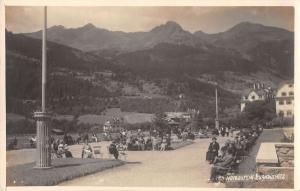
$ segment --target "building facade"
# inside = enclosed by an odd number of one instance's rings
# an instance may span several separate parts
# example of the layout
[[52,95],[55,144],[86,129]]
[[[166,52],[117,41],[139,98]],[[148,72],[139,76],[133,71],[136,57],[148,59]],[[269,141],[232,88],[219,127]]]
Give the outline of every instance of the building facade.
[[286,82],[280,85],[276,94],[276,114],[280,117],[290,118],[294,117],[294,83],[292,82]]

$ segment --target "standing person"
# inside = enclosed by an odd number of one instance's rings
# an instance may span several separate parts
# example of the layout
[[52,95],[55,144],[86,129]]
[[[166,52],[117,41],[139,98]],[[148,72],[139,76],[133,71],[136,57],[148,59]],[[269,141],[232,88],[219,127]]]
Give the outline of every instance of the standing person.
[[84,144],[87,140],[88,143],[89,139],[88,133],[85,133],[84,137],[83,138]]
[[98,142],[98,141],[97,137],[95,133],[94,134],[93,132],[92,137],[93,142]]
[[167,143],[166,147],[167,149],[171,147],[171,134],[167,134],[166,137],[166,143]]
[[230,128],[226,127],[225,131],[226,133],[227,138],[229,135],[229,129]]
[[221,134],[223,138],[225,135],[225,129],[223,125],[221,128]]
[[152,150],[154,151],[156,148],[157,144],[157,140],[156,136],[153,136],[152,139]]
[[212,164],[216,156],[218,156],[218,152],[220,147],[218,142],[216,141],[217,139],[218,138],[214,137],[213,136],[212,141],[209,146],[207,153],[206,160],[210,161],[210,164]]
[[167,146],[166,140],[167,139],[163,138],[161,144],[160,152],[161,151],[165,151],[166,149],[166,144]]
[[68,138],[67,133],[65,133],[63,139],[64,143],[68,144]]
[[36,146],[36,137],[32,135],[32,137],[30,139],[30,145],[32,148]]
[[229,130],[230,136],[233,137],[233,127],[231,126]]

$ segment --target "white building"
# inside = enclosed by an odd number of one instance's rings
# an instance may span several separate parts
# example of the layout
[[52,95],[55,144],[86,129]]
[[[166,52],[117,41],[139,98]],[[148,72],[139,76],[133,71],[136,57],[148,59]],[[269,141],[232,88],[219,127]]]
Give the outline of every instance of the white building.
[[294,117],[294,83],[292,82],[286,82],[280,85],[276,94],[276,113],[278,116],[290,118]]
[[254,83],[253,86],[253,88],[249,90],[246,90],[243,94],[241,100],[241,112],[243,112],[247,104],[256,101],[263,101],[268,99],[272,99],[274,98],[273,91],[270,87],[266,88],[265,89],[265,85],[260,83]]
[[165,112],[166,116],[166,120],[168,121],[172,120],[176,121],[176,119],[180,120],[181,119],[187,121],[191,120],[191,114],[187,112]]

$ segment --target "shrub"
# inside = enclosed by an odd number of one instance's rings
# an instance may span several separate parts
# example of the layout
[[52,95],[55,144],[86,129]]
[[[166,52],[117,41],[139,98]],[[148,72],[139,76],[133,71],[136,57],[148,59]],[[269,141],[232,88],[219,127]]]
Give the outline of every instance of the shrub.
[[283,127],[290,126],[294,126],[294,118],[287,118],[278,117],[274,118],[271,122],[271,125],[274,127]]
[[6,126],[6,130],[7,134],[26,134],[35,133],[36,131],[35,121],[31,121],[27,119],[23,119],[25,120],[21,120],[13,122],[7,122]]

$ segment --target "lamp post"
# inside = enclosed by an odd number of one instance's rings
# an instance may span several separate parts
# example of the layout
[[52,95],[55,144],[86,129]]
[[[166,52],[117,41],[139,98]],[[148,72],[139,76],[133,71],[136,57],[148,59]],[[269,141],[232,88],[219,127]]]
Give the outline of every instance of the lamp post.
[[45,5],[44,10],[44,23],[43,27],[42,46],[42,111],[39,111],[34,113],[34,117],[36,118],[37,138],[36,160],[36,164],[35,168],[42,169],[52,168],[51,167],[51,155],[50,138],[49,140],[50,133],[49,128],[50,115],[46,110],[46,86],[47,72],[46,68],[47,56],[46,47],[47,31],[47,8]]

